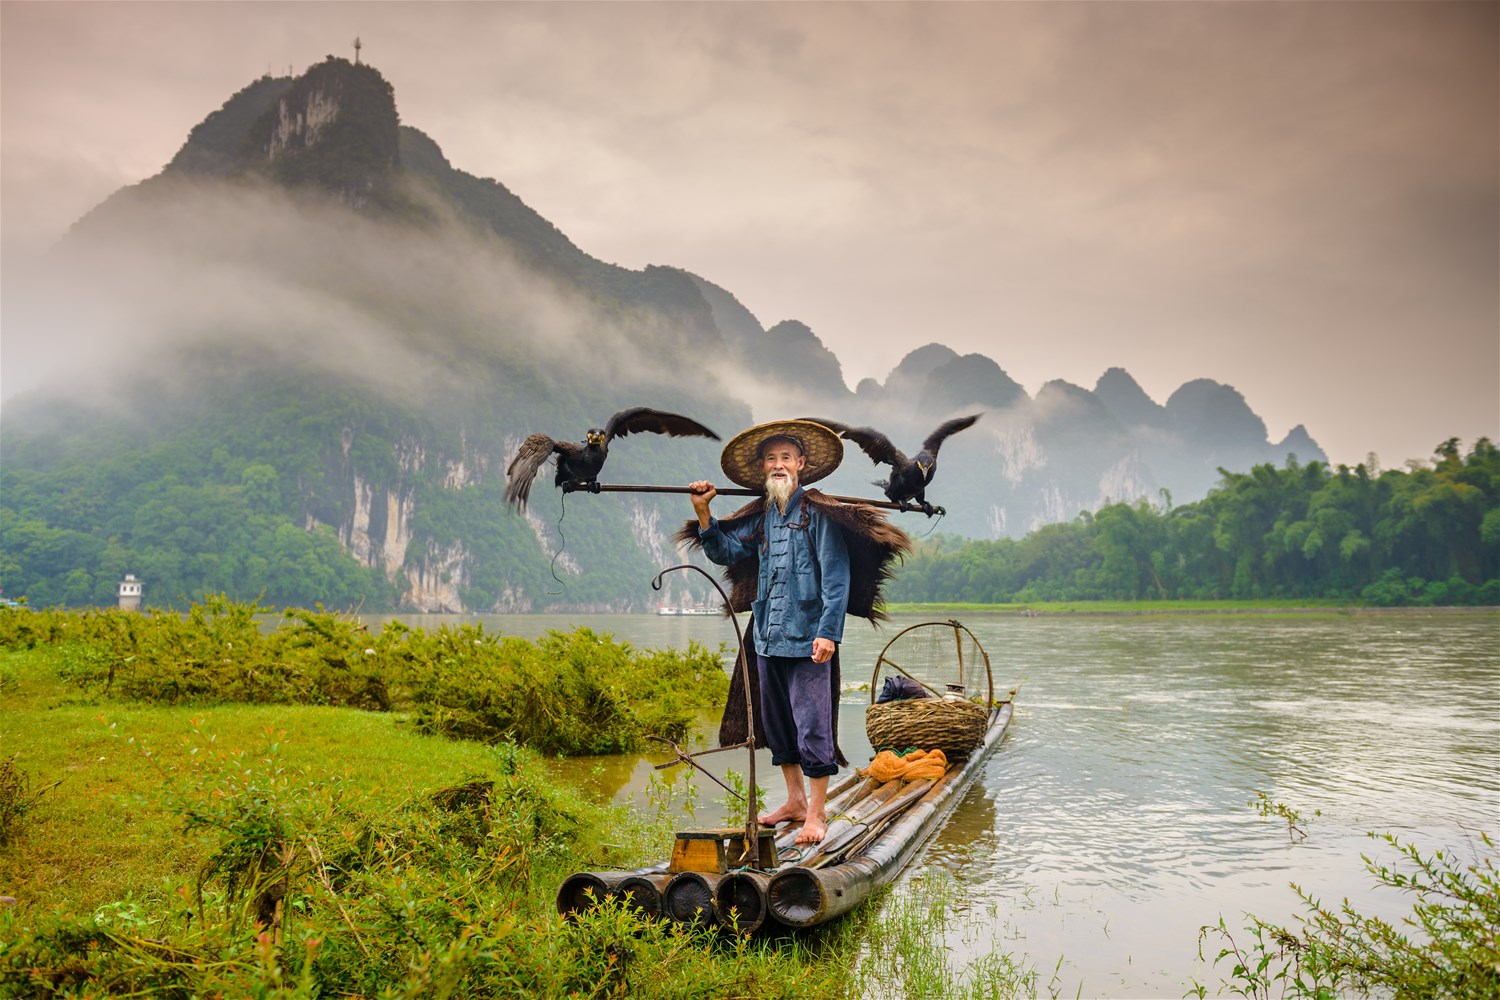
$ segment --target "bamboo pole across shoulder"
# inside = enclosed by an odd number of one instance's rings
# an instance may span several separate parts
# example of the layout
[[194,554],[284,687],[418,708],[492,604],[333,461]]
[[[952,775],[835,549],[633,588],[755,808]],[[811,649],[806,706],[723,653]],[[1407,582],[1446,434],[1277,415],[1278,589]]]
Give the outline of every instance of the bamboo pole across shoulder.
[[[562,487],[564,493],[584,492],[597,493],[616,493],[693,494],[693,490],[685,486],[642,485],[630,484],[601,484],[581,485],[566,482]],[[826,495],[831,499],[844,504],[863,505],[882,509],[906,512],[926,513],[922,508],[910,503],[894,503],[890,501],[831,495]],[[717,488],[716,493],[722,496],[764,497],[763,491],[743,488]],[[933,507],[931,516],[942,516],[947,512],[941,507]]]

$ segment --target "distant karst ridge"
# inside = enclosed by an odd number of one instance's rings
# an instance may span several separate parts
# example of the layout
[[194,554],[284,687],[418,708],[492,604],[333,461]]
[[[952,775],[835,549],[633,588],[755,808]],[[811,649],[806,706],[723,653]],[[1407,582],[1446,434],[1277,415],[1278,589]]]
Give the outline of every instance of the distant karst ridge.
[[[148,430],[134,439],[144,449],[175,447],[198,458],[172,473],[182,489],[239,488],[246,467],[265,488],[254,513],[314,532],[326,527],[352,559],[388,581],[400,606],[420,610],[538,610],[550,606],[638,609],[649,599],[639,584],[654,568],[675,560],[667,527],[685,514],[681,502],[574,498],[566,540],[556,531],[563,509],[549,489],[526,519],[498,503],[508,457],[530,431],[580,435],[592,422],[625,405],[658,405],[693,415],[728,436],[753,421],[807,412],[875,428],[912,451],[942,418],[982,411],[982,419],[946,444],[928,499],[948,510],[939,530],[973,537],[1019,535],[1113,501],[1200,499],[1219,479],[1219,469],[1327,458],[1299,424],[1281,443],[1233,387],[1206,379],[1192,380],[1157,404],[1122,367],[1107,368],[1092,389],[1048,381],[1033,399],[993,358],[959,353],[924,334],[883,380],[844,383],[841,361],[808,326],[792,317],[765,326],[729,289],[679,266],[630,270],[594,258],[498,181],[453,167],[435,141],[399,120],[394,90],[375,68],[332,57],[294,78],[262,77],[208,114],[159,175],[116,193],[76,225],[60,252],[84,260],[86,247],[123,246],[173,268],[230,260],[266,304],[264,325],[302,319],[292,302],[341,317],[337,350],[330,330],[290,337],[282,329],[256,328],[257,315],[224,301],[222,316],[152,301],[153,315],[202,317],[178,344],[191,382],[162,381],[163,357],[137,358],[160,404]],[[717,449],[698,443],[639,441],[611,457],[610,474],[635,482],[684,482],[717,468]],[[210,221],[215,198],[267,190],[267,211],[294,219],[252,245],[228,228],[179,224],[185,197]],[[78,266],[73,301],[120,298],[119,312],[141,311],[126,281]],[[831,493],[866,496],[879,472],[855,447],[825,486]],[[26,447],[27,420],[42,407],[7,414],[6,465],[39,453]],[[393,343],[421,360],[409,382],[370,376]],[[164,543],[148,533],[119,528],[115,539],[133,553]],[[426,263],[445,252],[456,266],[477,269],[468,286]],[[82,442],[109,429],[80,420],[67,432]],[[213,575],[152,582],[187,592]],[[777,357],[778,383],[764,385],[765,357]],[[341,211],[302,212],[305,198]],[[276,354],[256,350],[263,338],[283,344]],[[81,462],[75,490],[94,480]],[[66,318],[68,296],[59,296],[56,315]],[[921,520],[905,525],[918,533],[934,526]]]

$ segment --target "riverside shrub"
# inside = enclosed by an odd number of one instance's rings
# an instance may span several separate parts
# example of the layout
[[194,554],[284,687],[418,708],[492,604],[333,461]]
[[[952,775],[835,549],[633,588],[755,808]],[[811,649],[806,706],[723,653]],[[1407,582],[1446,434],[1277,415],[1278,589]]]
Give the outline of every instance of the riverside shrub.
[[[1500,994],[1500,873],[1496,866],[1496,845],[1487,833],[1481,833],[1474,858],[1466,860],[1442,849],[1428,853],[1390,833],[1368,834],[1395,849],[1400,857],[1395,865],[1384,865],[1364,855],[1365,867],[1378,885],[1410,895],[1414,901],[1410,913],[1395,923],[1356,911],[1346,899],[1338,908],[1324,905],[1301,888],[1292,886],[1307,911],[1296,925],[1277,925],[1252,916],[1242,945],[1221,918],[1217,925],[1202,928],[1199,945],[1212,936],[1225,942],[1215,961],[1231,963],[1233,979],[1221,983],[1230,993],[1249,998],[1293,997],[1314,1000],[1337,997],[1445,997],[1454,1000],[1488,1000]],[[1196,995],[1208,994],[1200,984]]]
[[49,648],[61,677],[91,697],[174,705],[240,703],[324,705],[409,713],[419,731],[491,743],[512,740],[551,755],[601,754],[638,751],[648,735],[683,740],[701,709],[721,706],[729,686],[719,653],[693,642],[684,650],[642,651],[584,627],[572,632],[551,631],[535,642],[489,632],[477,624],[420,629],[390,620],[375,634],[354,618],[315,609],[287,609],[275,628],[267,627],[268,609],[219,595],[192,606],[185,615],[167,611],[140,613],[117,610],[13,612],[0,613],[0,649]]
[[721,705],[729,685],[718,655],[693,642],[686,651],[641,652],[584,627],[570,633],[553,631],[534,643],[510,637],[495,637],[467,628],[440,631],[426,638],[412,674],[415,725],[421,730],[489,742],[510,739],[550,754],[573,755],[630,752],[641,749],[648,734],[679,741],[687,734],[698,709]]
[[61,677],[92,696],[168,705],[230,703],[319,704],[386,710],[391,707],[383,677],[357,654],[368,638],[359,622],[318,610],[288,609],[280,627],[268,630],[262,624],[269,611],[252,602],[235,602],[221,596],[210,596],[183,615],[171,611],[129,612],[116,609],[31,613],[36,620],[0,632],[0,641],[9,649],[51,645]]

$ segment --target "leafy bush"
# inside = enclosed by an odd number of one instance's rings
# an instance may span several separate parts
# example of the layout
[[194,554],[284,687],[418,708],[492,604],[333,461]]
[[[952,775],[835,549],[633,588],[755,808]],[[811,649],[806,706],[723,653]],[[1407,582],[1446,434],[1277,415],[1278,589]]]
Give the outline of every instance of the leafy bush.
[[288,609],[277,628],[265,628],[266,609],[218,595],[192,606],[188,613],[104,611],[26,613],[25,623],[0,632],[0,645],[16,649],[50,644],[61,677],[91,695],[159,704],[271,703],[327,705],[412,713],[419,731],[491,743],[513,740],[550,755],[604,754],[640,750],[648,733],[679,741],[690,731],[697,710],[721,705],[729,687],[719,653],[693,642],[686,650],[641,651],[585,628],[571,633],[552,631],[536,642],[489,633],[477,624],[422,630],[391,621],[375,637],[358,620],[319,609]]
[[416,725],[422,730],[489,742],[510,739],[548,753],[566,755],[616,753],[640,750],[648,733],[680,741],[690,729],[695,709],[721,704],[729,684],[717,654],[694,642],[686,652],[662,651],[638,654],[631,647],[583,627],[571,633],[552,631],[535,643],[512,638],[487,637],[476,627],[444,628],[420,642],[422,670],[413,675]]
[[192,606],[185,616],[166,610],[142,614],[114,609],[78,612],[52,611],[30,615],[36,622],[0,635],[0,643],[16,649],[46,643],[55,647],[60,676],[90,694],[161,704],[202,704],[231,702],[324,704],[383,709],[390,708],[382,677],[362,664],[356,653],[369,638],[359,624],[322,611],[288,610],[285,625],[269,632],[261,626],[266,608],[216,595]]
[[1411,602],[1414,594],[1420,593],[1425,581],[1417,580],[1407,581],[1398,567],[1387,570],[1378,580],[1362,589],[1360,597],[1371,605],[1379,607],[1401,606]]
[[60,640],[63,628],[69,617],[67,612],[56,610],[42,610],[34,611],[23,608],[0,608],[0,648],[15,650],[32,648],[53,644]]
[[1319,999],[1348,996],[1445,997],[1454,1000],[1488,1000],[1500,994],[1500,873],[1496,870],[1495,845],[1487,834],[1480,834],[1484,855],[1466,864],[1442,849],[1428,854],[1388,833],[1369,835],[1396,848],[1402,857],[1402,868],[1386,867],[1364,856],[1366,868],[1379,884],[1415,896],[1412,912],[1397,925],[1359,913],[1346,901],[1337,909],[1326,907],[1300,888],[1292,887],[1308,910],[1297,929],[1280,926],[1252,917],[1247,930],[1254,938],[1242,946],[1222,921],[1201,931],[1200,943],[1212,934],[1226,942],[1215,961],[1231,960],[1233,980],[1222,985],[1243,998],[1268,998],[1274,995]]

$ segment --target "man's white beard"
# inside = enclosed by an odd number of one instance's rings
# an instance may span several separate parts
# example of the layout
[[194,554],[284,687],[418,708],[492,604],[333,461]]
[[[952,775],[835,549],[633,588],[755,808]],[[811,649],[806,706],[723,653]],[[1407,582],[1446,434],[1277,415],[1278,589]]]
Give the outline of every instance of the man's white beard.
[[774,503],[781,514],[785,515],[788,502],[796,488],[796,482],[789,476],[772,476],[767,477],[765,487],[768,499]]

